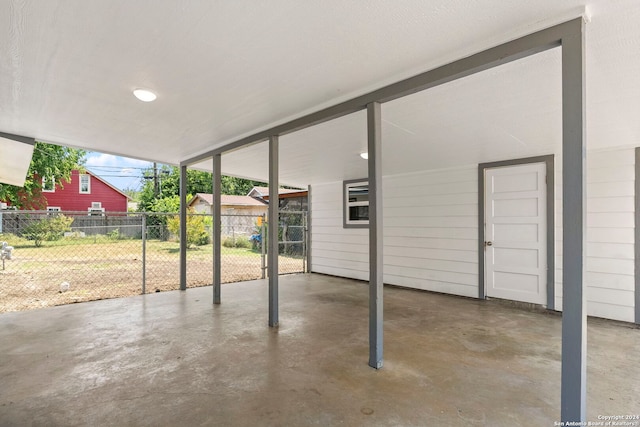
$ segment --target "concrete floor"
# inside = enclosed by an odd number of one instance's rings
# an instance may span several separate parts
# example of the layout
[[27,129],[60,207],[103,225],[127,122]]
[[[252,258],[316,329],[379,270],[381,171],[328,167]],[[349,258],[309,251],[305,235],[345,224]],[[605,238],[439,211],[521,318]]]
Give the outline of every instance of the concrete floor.
[[[267,328],[267,285],[260,281],[223,285],[223,305],[213,307],[211,287],[64,306],[0,315],[0,426],[255,426],[356,425],[407,426],[552,426],[560,417],[560,317],[489,302],[395,288],[385,288],[385,366],[379,372],[368,367],[367,288],[364,283],[318,275],[282,276],[280,287],[280,328],[275,330]],[[596,421],[598,415],[640,414],[640,330],[628,324],[589,319],[588,418]]]

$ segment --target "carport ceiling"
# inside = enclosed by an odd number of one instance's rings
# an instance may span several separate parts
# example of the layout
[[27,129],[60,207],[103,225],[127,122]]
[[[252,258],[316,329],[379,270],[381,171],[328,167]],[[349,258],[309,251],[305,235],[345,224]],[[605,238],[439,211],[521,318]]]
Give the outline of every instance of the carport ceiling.
[[[172,164],[245,136],[559,22],[578,16],[587,4],[593,19],[587,27],[587,68],[588,144],[594,148],[623,144],[639,144],[640,76],[640,3],[636,0],[531,0],[524,2],[448,0],[422,0],[347,2],[340,0],[301,2],[296,0],[211,2],[207,1],[159,1],[10,0],[0,3],[0,22],[5,35],[0,38],[0,131],[51,142]],[[552,51],[384,105],[383,113],[386,150],[385,173],[491,160],[496,157],[546,153],[559,142],[560,83],[558,52]],[[301,185],[365,175],[364,162],[355,156],[364,149],[364,118],[357,114],[282,138],[282,182]],[[265,179],[266,158],[257,147],[223,156],[224,172]],[[144,104],[133,97],[132,90],[141,87],[156,91],[158,100]]]

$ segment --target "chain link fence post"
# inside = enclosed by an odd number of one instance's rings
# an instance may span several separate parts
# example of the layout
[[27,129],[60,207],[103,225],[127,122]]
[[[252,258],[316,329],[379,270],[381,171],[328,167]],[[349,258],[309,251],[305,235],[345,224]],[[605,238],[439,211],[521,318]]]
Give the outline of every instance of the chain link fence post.
[[308,232],[307,221],[307,215],[309,214],[303,214],[303,230],[302,237],[303,241],[302,246],[302,262],[303,264],[302,273],[306,273],[307,271],[307,262],[306,264],[307,256],[307,236]]
[[266,254],[265,247],[266,241],[265,237],[266,237],[265,229],[266,219],[266,215],[262,213],[261,219],[262,217],[261,223],[260,234],[261,242],[260,247],[261,245],[261,278],[264,279],[266,278],[266,265],[265,252]]
[[[100,299],[137,295],[178,289],[180,283],[179,270],[179,239],[177,234],[179,218],[176,213],[145,212],[109,212],[109,216],[87,212],[3,211],[2,240],[14,248],[12,259],[6,258],[4,271],[0,271],[0,312],[12,311]],[[221,235],[222,283],[228,283],[266,278],[268,274],[267,260],[268,228],[267,215],[261,212],[221,216],[222,231]],[[213,269],[210,230],[213,221],[209,215],[193,213],[189,215],[187,235],[192,241],[188,256],[188,287],[210,286]],[[274,221],[271,225],[280,228],[280,274],[299,273],[308,268],[308,261],[300,257],[309,251],[304,234],[304,228],[308,223],[299,211],[280,213],[283,218],[281,225]]]

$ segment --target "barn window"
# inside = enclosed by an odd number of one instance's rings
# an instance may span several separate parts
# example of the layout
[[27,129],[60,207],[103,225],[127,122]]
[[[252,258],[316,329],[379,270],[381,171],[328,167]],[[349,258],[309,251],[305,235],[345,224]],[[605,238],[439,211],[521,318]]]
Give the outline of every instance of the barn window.
[[344,228],[361,228],[368,227],[369,221],[369,188],[367,179],[355,180],[344,181],[343,212],[344,210]]
[[79,184],[79,193],[84,194],[90,194],[90,175],[86,174],[80,174],[79,179],[80,177]]

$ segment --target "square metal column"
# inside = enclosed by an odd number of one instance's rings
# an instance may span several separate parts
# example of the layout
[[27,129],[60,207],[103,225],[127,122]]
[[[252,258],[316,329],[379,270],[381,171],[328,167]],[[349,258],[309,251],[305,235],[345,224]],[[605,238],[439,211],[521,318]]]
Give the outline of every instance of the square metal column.
[[563,290],[561,400],[561,422],[586,422],[586,386],[587,322],[584,286],[584,268],[586,225],[586,185],[585,90],[584,21],[580,19],[572,22],[573,30],[562,38],[562,71],[563,169],[563,210],[562,214],[563,240]]
[[369,289],[369,364],[372,368],[380,369],[383,365],[383,203],[382,194],[381,111],[380,103],[374,102],[367,105],[368,155],[369,216],[369,268],[370,272]]
[[278,257],[279,247],[278,240],[279,218],[279,140],[278,136],[269,136],[269,195],[268,218],[268,266],[269,306],[269,327],[277,327],[279,323],[278,302]]
[[180,186],[179,190],[180,196],[180,222],[179,226],[180,230],[180,290],[186,290],[187,286],[187,199],[186,201],[187,193],[187,165],[180,165]]
[[213,156],[213,205],[212,209],[213,229],[213,292],[213,304],[221,304],[221,154],[217,154]]

